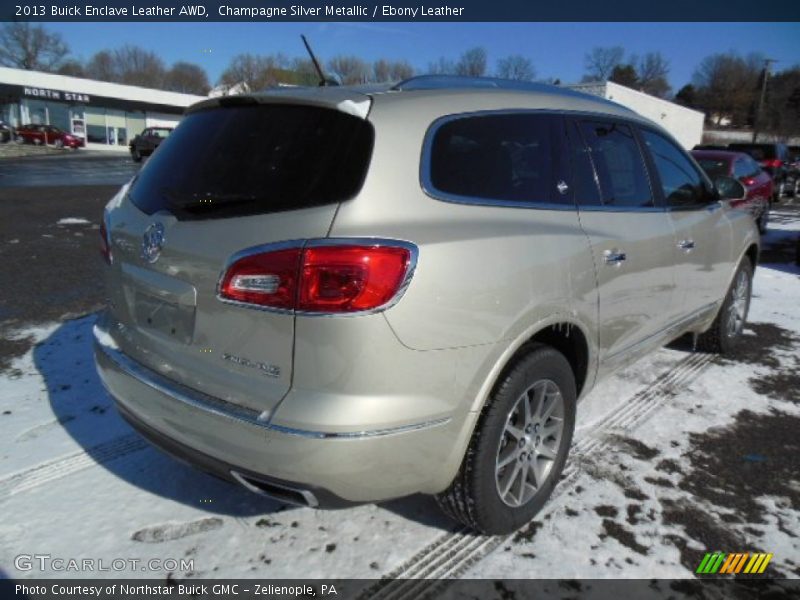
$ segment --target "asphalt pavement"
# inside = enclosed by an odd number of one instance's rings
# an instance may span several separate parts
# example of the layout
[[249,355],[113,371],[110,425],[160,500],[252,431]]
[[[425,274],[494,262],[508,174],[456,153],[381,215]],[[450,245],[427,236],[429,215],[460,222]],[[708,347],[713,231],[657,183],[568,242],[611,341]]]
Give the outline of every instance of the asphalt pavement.
[[134,163],[127,153],[94,152],[78,150],[69,154],[30,156],[15,158],[4,158],[0,160],[0,188],[19,187],[111,185],[120,186],[132,177],[140,168],[140,164]]

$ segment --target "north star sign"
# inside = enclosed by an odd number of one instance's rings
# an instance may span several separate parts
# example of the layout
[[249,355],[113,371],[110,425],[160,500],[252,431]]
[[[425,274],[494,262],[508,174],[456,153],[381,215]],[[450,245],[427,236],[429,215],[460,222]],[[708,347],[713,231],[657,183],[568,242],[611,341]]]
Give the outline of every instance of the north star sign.
[[31,87],[23,86],[23,95],[32,97],[75,102],[90,103],[90,95],[77,93],[61,91],[35,87]]

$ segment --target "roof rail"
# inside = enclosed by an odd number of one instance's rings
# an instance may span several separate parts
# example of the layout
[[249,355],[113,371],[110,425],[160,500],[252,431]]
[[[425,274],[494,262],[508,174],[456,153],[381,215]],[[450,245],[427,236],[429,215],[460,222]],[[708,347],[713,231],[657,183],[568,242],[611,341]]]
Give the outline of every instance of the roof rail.
[[532,91],[552,91],[555,86],[533,82],[490,77],[480,77],[449,75],[422,75],[409,78],[396,84],[391,90],[396,91],[403,91],[470,88],[515,90]]

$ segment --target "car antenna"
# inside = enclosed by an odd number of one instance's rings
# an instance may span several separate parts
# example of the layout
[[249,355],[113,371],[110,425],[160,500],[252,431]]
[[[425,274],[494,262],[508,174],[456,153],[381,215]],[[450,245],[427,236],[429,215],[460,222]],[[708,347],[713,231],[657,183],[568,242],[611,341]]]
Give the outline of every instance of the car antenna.
[[307,39],[304,34],[301,34],[301,38],[316,70],[319,77],[319,86],[323,87],[326,86],[331,85],[332,81],[326,78],[322,69]]

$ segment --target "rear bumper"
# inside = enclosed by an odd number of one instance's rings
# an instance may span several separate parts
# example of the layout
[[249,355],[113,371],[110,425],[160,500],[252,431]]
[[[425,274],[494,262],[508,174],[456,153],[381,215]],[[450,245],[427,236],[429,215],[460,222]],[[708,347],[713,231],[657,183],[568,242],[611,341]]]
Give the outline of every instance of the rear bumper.
[[313,500],[300,503],[332,507],[350,503],[379,501],[420,492],[434,493],[442,490],[442,470],[459,438],[464,422],[447,418],[390,429],[350,433],[326,433],[321,431],[294,429],[270,423],[254,411],[211,397],[176,383],[132,360],[116,348],[106,332],[95,329],[95,359],[100,377],[124,417],[151,442],[181,459],[226,479],[235,479],[244,484],[261,482],[297,493],[309,492]]

